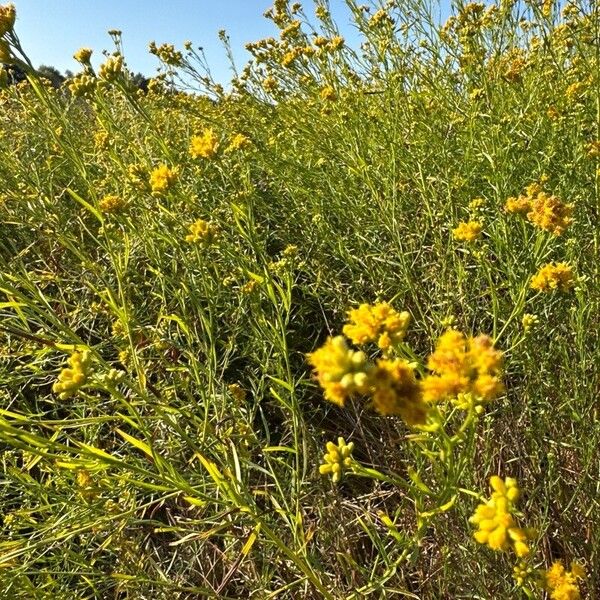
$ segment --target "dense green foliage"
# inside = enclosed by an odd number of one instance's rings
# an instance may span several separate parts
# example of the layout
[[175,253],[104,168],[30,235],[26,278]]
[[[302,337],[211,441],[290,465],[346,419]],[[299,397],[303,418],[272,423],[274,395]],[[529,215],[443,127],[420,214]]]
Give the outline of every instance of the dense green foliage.
[[[325,442],[344,435],[359,462],[436,488],[437,466],[414,450],[413,432],[397,417],[379,416],[358,398],[341,408],[325,402],[305,356],[341,330],[348,310],[364,302],[387,301],[413,316],[405,341],[423,361],[448,324],[470,334],[488,333],[505,355],[505,394],[488,405],[462,452],[459,488],[485,494],[490,475],[515,476],[524,492],[520,507],[536,533],[534,567],[547,569],[554,560],[582,560],[589,574],[581,589],[592,599],[600,585],[599,475],[600,303],[600,9],[596,0],[569,5],[562,14],[551,3],[503,2],[495,8],[456,5],[454,21],[440,27],[420,0],[390,2],[367,11],[347,0],[365,42],[361,49],[346,48],[322,1],[316,16],[304,21],[300,9],[279,1],[271,14],[283,38],[250,46],[254,59],[225,92],[202,71],[202,55],[158,47],[165,71],[145,92],[136,89],[118,55],[97,75],[85,64],[83,76],[55,90],[30,70],[28,80],[0,92],[0,442],[2,449],[0,595],[4,598],[520,598],[512,576],[513,558],[475,543],[468,520],[478,501],[466,493],[420,529],[416,513],[439,505],[449,488],[418,508],[399,485],[350,476],[336,486],[317,472]],[[573,222],[557,236],[502,208],[534,181],[573,207]],[[572,266],[577,282],[569,291],[535,292],[529,282],[540,267],[555,260]],[[73,352],[89,352],[90,368],[83,386],[60,399],[52,387]],[[474,219],[483,224],[482,236],[470,244],[452,238],[457,223]],[[215,226],[215,239],[185,239],[198,219]],[[192,139],[205,134],[208,152],[189,152]],[[13,33],[8,32],[15,59],[28,69]],[[174,175],[162,188],[157,173],[162,164]],[[523,315],[536,315],[538,324],[524,330]]]

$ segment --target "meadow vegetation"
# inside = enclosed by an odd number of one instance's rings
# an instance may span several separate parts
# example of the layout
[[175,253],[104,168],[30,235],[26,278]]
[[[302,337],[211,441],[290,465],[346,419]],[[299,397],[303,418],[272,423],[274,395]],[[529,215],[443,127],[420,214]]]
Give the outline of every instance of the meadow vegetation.
[[[393,0],[365,5],[345,0],[362,44],[345,42],[325,0],[306,6],[278,0],[268,14],[279,34],[247,45],[252,58],[226,87],[214,81],[200,49],[150,44],[161,70],[144,91],[133,85],[117,31],[110,32],[116,49],[94,70],[88,48],[76,52],[81,71],[56,90],[37,74],[20,44],[14,6],[0,7],[0,106],[0,444],[2,448],[0,596],[8,599],[141,598],[419,599],[598,598],[600,586],[600,429],[598,420],[600,380],[600,6],[597,0],[500,0],[493,4],[455,2],[450,19],[439,22],[439,5],[422,0]],[[27,80],[11,85],[10,64],[25,70]],[[225,52],[231,53],[226,32],[220,32]]]

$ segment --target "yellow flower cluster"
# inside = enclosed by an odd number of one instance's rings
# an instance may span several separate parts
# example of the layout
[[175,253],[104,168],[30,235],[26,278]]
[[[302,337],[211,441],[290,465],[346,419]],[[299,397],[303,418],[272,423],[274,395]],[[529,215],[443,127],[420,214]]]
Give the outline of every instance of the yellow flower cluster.
[[539,270],[532,278],[530,285],[532,289],[545,292],[557,290],[563,291],[567,291],[575,285],[575,279],[572,267],[563,261],[558,263],[549,263],[542,266]]
[[373,304],[361,304],[358,308],[348,311],[349,323],[344,326],[343,333],[354,343],[360,345],[375,341],[381,349],[386,350],[404,338],[410,321],[410,314],[405,311],[399,313],[387,302]]
[[581,596],[577,580],[585,578],[585,570],[577,561],[572,562],[570,571],[566,570],[561,561],[555,561],[549,569],[544,572],[543,577],[544,586],[548,593],[551,600],[579,600]]
[[178,175],[177,169],[171,169],[165,165],[160,165],[155,169],[153,170],[150,176],[150,184],[153,195],[159,196],[165,193],[173,186],[177,179]]
[[586,144],[586,150],[588,157],[592,158],[596,158],[600,157],[600,140],[595,140]]
[[190,153],[193,158],[205,158],[209,159],[216,156],[219,144],[217,136],[212,129],[206,129],[201,134],[192,137],[190,145]]
[[573,205],[561,202],[556,196],[548,194],[542,190],[540,184],[534,183],[526,188],[525,193],[516,198],[512,197],[508,198],[505,204],[505,210],[510,213],[525,215],[530,222],[536,226],[557,236],[562,234],[567,227],[571,224],[572,220]]
[[488,545],[492,550],[501,551],[506,551],[512,548],[518,557],[523,557],[528,555],[530,551],[527,541],[529,536],[527,531],[517,527],[513,514],[515,504],[519,497],[520,493],[516,480],[508,477],[504,481],[498,476],[491,476],[490,481],[492,492],[490,499],[483,504],[479,505],[470,520],[473,524],[478,526],[478,530],[474,533],[474,537],[479,543]]
[[241,133],[237,133],[231,138],[229,146],[226,148],[226,152],[229,152],[246,149],[252,146],[252,141],[248,137]]
[[76,97],[88,97],[95,91],[97,84],[96,78],[87,74],[82,74],[72,78],[68,84],[69,91]]
[[58,381],[53,384],[52,391],[57,394],[61,400],[66,400],[76,393],[86,382],[91,369],[91,357],[88,351],[81,352],[74,352],[67,362],[69,367],[62,369],[58,377]]
[[122,209],[126,204],[125,200],[121,197],[114,195],[107,195],[99,201],[98,205],[102,213],[115,213]]
[[218,236],[219,232],[218,226],[211,222],[200,219],[189,226],[190,233],[186,236],[185,241],[192,243],[200,243],[207,246],[213,243]]
[[72,56],[75,60],[83,65],[89,64],[93,51],[89,48],[81,48]]
[[467,222],[460,222],[457,227],[453,230],[453,234],[454,238],[460,241],[464,241],[471,242],[475,240],[480,237],[483,227],[481,223],[476,221],[471,221]]
[[15,6],[11,2],[11,4],[0,6],[0,36],[2,36],[13,29],[16,19],[16,10]]
[[471,394],[473,398],[481,402],[490,401],[503,392],[504,388],[500,378],[502,365],[502,353],[494,349],[492,339],[485,335],[470,337],[450,328],[438,340],[435,351],[430,356],[427,365],[433,374],[426,376],[422,382],[424,401],[433,402],[449,399],[457,399],[460,394]]
[[159,58],[163,62],[168,65],[177,67],[183,63],[183,56],[181,52],[176,50],[172,44],[163,44],[158,47],[154,41],[149,44],[149,52]]
[[122,74],[124,65],[123,58],[120,54],[115,56],[112,56],[107,59],[106,62],[100,65],[98,73],[100,78],[110,82],[114,81]]
[[339,437],[337,446],[334,442],[327,442],[326,446],[327,452],[323,458],[324,462],[319,466],[319,472],[323,475],[332,475],[332,479],[334,483],[338,483],[341,479],[345,471],[350,469],[353,462],[352,453],[354,446],[354,442],[346,443],[343,437]]
[[312,353],[308,355],[308,361],[314,367],[318,381],[324,391],[325,398],[339,406],[343,406],[347,398],[354,393],[366,393],[369,388],[368,383],[369,379],[367,371],[371,368],[368,364],[364,353],[355,351],[349,348],[343,336],[329,337],[323,346]]
[[331,86],[326,86],[321,90],[320,94],[320,98],[325,101],[334,101],[337,99],[337,95],[335,89]]
[[425,424],[428,408],[423,399],[420,386],[416,378],[413,366],[403,359],[387,360],[383,359],[378,361],[376,367],[371,373],[370,380],[373,405],[377,412],[382,415],[398,415],[410,426]]
[[[369,397],[375,410],[381,415],[399,415],[410,426],[426,423],[430,403],[450,399],[458,408],[466,410],[473,406],[479,411],[480,405],[498,396],[504,389],[501,379],[502,353],[494,349],[492,340],[487,336],[468,337],[457,331],[450,329],[440,337],[434,352],[429,358],[427,366],[433,372],[422,379],[418,379],[415,371],[416,365],[401,358],[386,357],[370,363],[363,352],[356,352],[349,348],[343,335],[328,339],[323,346],[307,356],[327,399],[341,406],[350,395],[357,394]],[[388,303],[378,303],[374,305],[364,304],[348,312],[350,322],[344,326],[343,332],[353,342],[360,345],[375,341],[382,350],[389,350],[404,337],[409,321],[409,313],[397,313]]]

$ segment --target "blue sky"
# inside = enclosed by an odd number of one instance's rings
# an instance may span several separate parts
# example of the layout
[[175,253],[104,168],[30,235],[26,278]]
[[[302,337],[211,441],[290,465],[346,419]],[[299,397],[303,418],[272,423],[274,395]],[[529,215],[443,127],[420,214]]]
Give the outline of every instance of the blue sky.
[[[244,63],[249,56],[244,49],[244,44],[275,33],[274,25],[261,15],[272,5],[272,0],[13,0],[17,8],[17,31],[23,47],[36,67],[42,64],[54,66],[63,72],[68,69],[78,71],[78,65],[71,57],[79,47],[89,47],[95,50],[94,65],[102,61],[101,49],[112,50],[112,42],[106,32],[110,29],[119,29],[123,31],[124,51],[130,70],[152,76],[155,72],[158,60],[147,52],[149,41],[174,43],[179,49],[187,39],[204,48],[215,79],[224,82],[230,80],[227,63],[217,38],[217,31],[225,28],[230,35],[238,66]],[[347,36],[352,36],[343,0],[331,0],[332,13],[339,16],[341,29]],[[304,2],[306,12],[312,11],[312,2]]]

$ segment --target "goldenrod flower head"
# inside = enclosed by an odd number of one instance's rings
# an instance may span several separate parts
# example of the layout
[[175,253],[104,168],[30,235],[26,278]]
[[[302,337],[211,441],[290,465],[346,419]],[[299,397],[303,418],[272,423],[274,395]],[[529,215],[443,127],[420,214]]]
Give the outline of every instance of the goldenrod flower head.
[[164,164],[159,166],[153,170],[150,176],[150,184],[153,195],[162,195],[174,185],[178,176],[178,169],[171,169]]
[[240,289],[240,290],[243,294],[248,295],[252,294],[259,285],[259,282],[255,279],[249,279]]
[[393,24],[393,19],[389,15],[384,9],[380,9],[375,12],[369,20],[369,26],[375,27],[383,24],[387,24],[389,25]]
[[531,207],[527,215],[528,220],[540,228],[550,232],[556,235],[562,234],[565,229],[572,221],[571,215],[573,210],[573,206],[569,204],[564,204],[555,196],[540,192],[531,202]]
[[383,350],[387,350],[394,344],[399,342],[404,338],[410,322],[410,314],[405,311],[399,313],[386,301],[372,305],[362,304],[357,308],[348,311],[349,323],[344,326],[343,333],[354,343],[358,345],[374,342]]
[[403,359],[387,360],[381,358],[377,363],[369,379],[372,387],[372,397],[375,410],[382,415],[399,415],[410,426],[425,424],[428,408],[423,401],[420,386],[416,378],[413,366]]
[[468,222],[463,222],[459,223],[457,227],[453,230],[453,234],[454,238],[460,241],[464,241],[471,242],[475,240],[480,237],[483,227],[481,223],[476,221],[470,221]]
[[575,279],[572,267],[563,261],[558,263],[549,263],[542,266],[539,270],[531,279],[530,287],[535,290],[547,292],[556,290],[563,291],[567,291],[575,285]]
[[528,544],[529,533],[525,530],[517,527],[513,514],[515,502],[519,499],[520,492],[516,480],[508,477],[504,480],[497,476],[493,476],[489,479],[492,490],[490,499],[477,507],[475,512],[470,519],[471,523],[478,526],[478,530],[473,534],[476,541],[487,546],[493,550],[500,551],[506,551],[512,548],[516,555],[521,558],[527,556],[530,552]]
[[513,578],[519,587],[524,587],[532,578],[534,573],[534,569],[525,562],[521,560],[513,569]]
[[217,136],[212,129],[206,129],[201,134],[192,137],[190,145],[190,153],[193,158],[213,158],[217,153],[218,147],[219,145]]
[[369,380],[368,373],[371,368],[368,364],[364,353],[355,351],[349,348],[343,336],[337,336],[328,338],[323,346],[308,355],[308,361],[316,371],[316,377],[324,392],[325,398],[339,406],[343,406],[347,397],[354,393],[366,393],[369,388]]
[[92,49],[88,48],[81,48],[76,51],[73,57],[75,60],[83,65],[89,64],[93,51]]
[[509,213],[525,215],[531,210],[531,199],[525,196],[521,196],[517,197],[509,197],[506,202],[504,208]]
[[475,211],[476,211],[482,208],[485,204],[485,200],[482,198],[478,197],[471,200],[468,206],[470,210]]
[[337,99],[337,95],[335,89],[331,86],[326,86],[321,90],[320,94],[320,98],[325,101],[334,101]]
[[566,97],[569,102],[574,102],[580,99],[580,98],[588,87],[584,82],[578,81],[568,86],[565,92]]
[[280,31],[280,35],[281,39],[286,39],[293,38],[300,30],[301,26],[301,22],[297,20],[294,20],[287,26]]
[[353,462],[352,453],[354,446],[354,442],[346,443],[343,437],[339,437],[337,446],[334,442],[327,442],[326,447],[327,451],[323,458],[324,462],[319,466],[319,472],[323,475],[332,475],[332,479],[334,483],[338,483],[346,471],[351,470]]
[[97,85],[97,79],[90,75],[86,74],[82,74],[72,78],[68,84],[68,88],[74,97],[87,97],[93,94]]
[[478,402],[487,402],[501,394],[504,389],[501,379],[502,353],[494,349],[492,339],[485,335],[467,338],[463,333],[450,329],[439,338],[435,350],[429,357],[427,366],[433,373],[423,379],[422,386],[425,401],[431,402],[457,398],[460,393],[470,393]]
[[163,44],[157,47],[155,42],[150,42],[149,49],[150,53],[155,55],[163,62],[168,65],[178,67],[183,63],[183,56],[181,52],[176,50],[172,44]]
[[0,37],[13,29],[16,19],[16,10],[15,5],[11,3],[12,4],[4,5],[0,6]]
[[600,140],[596,140],[586,144],[586,149],[587,155],[591,158],[596,158],[600,157]]
[[219,227],[213,223],[200,219],[189,226],[190,233],[186,236],[185,241],[192,243],[200,243],[207,246],[213,243],[219,234]]
[[252,146],[252,142],[250,138],[241,133],[237,133],[231,138],[230,143],[226,150],[226,152],[241,150],[248,148]]
[[527,313],[522,316],[522,325],[525,332],[530,331],[539,321],[539,317],[536,315]]
[[61,400],[68,399],[78,391],[86,382],[91,369],[91,357],[89,351],[85,351],[81,353],[75,351],[67,361],[69,367],[63,369],[58,376],[58,380],[54,383],[52,388],[53,392],[57,394]]
[[579,563],[575,562],[571,563],[571,571],[566,570],[561,561],[555,561],[550,568],[543,573],[544,588],[548,591],[551,600],[579,600],[581,596],[577,580],[585,578],[585,571]]
[[99,201],[99,207],[101,212],[106,213],[115,213],[125,207],[126,201],[122,197],[114,195],[107,195]]
[[263,80],[262,85],[263,88],[267,93],[271,93],[276,92],[279,86],[277,80],[272,76],[268,76]]
[[100,78],[110,82],[115,81],[122,73],[124,64],[122,55],[116,55],[108,58],[99,68],[98,73]]
[[329,46],[331,50],[335,51],[340,49],[344,47],[345,43],[345,41],[343,37],[339,36],[334,36],[330,41]]

